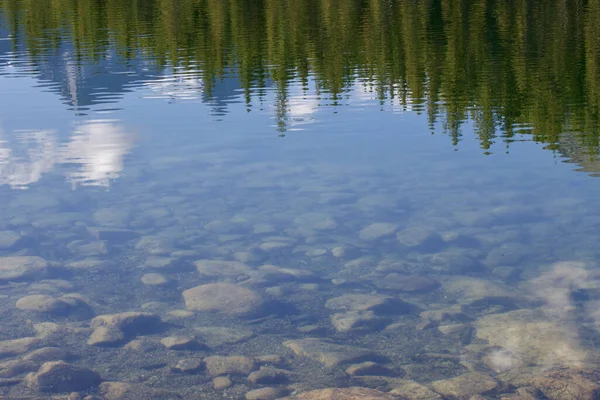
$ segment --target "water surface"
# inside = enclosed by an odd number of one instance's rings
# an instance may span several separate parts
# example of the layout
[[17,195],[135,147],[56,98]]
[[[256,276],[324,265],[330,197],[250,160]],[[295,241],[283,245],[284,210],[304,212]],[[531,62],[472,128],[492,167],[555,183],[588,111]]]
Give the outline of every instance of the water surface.
[[[373,396],[415,399],[499,398],[588,399],[600,391],[597,344],[600,339],[597,200],[600,58],[600,2],[392,1],[265,0],[87,1],[6,0],[0,4],[0,257],[0,391],[7,398],[76,392],[108,399],[179,398],[189,399],[311,397],[311,389],[369,387]],[[47,369],[67,368],[47,385],[39,384]],[[76,371],[84,374],[83,384],[58,384]]]

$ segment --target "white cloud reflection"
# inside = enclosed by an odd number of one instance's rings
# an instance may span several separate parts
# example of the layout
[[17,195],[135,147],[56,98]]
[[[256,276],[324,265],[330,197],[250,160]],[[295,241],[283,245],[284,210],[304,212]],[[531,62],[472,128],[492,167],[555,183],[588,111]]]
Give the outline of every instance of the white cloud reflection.
[[123,168],[124,157],[131,149],[133,145],[133,140],[116,121],[106,120],[97,120],[87,122],[76,127],[66,143],[60,143],[56,132],[51,130],[35,131],[20,131],[9,136],[0,131],[0,185],[8,185],[13,188],[19,188],[23,189],[40,180],[43,175],[49,173],[61,164],[69,164],[64,173],[65,178],[75,187],[79,185],[86,186],[101,186],[108,187],[111,181],[118,177]]

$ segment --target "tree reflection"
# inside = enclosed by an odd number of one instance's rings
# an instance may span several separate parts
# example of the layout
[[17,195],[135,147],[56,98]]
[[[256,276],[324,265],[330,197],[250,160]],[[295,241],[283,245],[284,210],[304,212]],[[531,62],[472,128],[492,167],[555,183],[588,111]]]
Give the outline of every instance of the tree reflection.
[[290,81],[297,80],[306,88],[315,81],[314,96],[327,96],[330,104],[338,104],[358,84],[371,91],[380,102],[427,113],[432,129],[442,128],[455,145],[460,141],[462,125],[468,120],[474,121],[482,149],[487,152],[496,141],[504,141],[508,147],[521,134],[529,134],[552,150],[559,149],[561,142],[577,143],[575,159],[584,149],[587,154],[597,154],[600,96],[600,0],[562,2],[437,0],[413,1],[391,0],[307,0],[290,2],[281,0],[158,0],[136,1],[114,0],[3,0],[1,10],[8,27],[14,32],[14,46],[25,45],[36,61],[41,62],[65,40],[71,40],[76,49],[76,60],[87,63],[102,60],[113,45],[124,63],[140,60],[151,61],[158,71],[167,66],[201,71],[202,88],[209,96],[216,83],[234,69],[239,77],[248,109],[252,109],[253,100],[262,98],[268,81],[277,87],[277,129],[282,132],[288,129],[290,117]]

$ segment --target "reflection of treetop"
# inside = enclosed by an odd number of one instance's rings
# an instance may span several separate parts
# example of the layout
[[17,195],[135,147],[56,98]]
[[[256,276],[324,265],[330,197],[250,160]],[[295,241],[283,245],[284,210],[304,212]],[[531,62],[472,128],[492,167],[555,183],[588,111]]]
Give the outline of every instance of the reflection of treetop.
[[483,149],[489,148],[498,134],[509,140],[520,131],[533,134],[535,139],[556,146],[560,135],[567,131],[585,132],[589,146],[596,147],[600,91],[600,0],[562,2],[437,0],[413,1],[387,0],[309,0],[295,1],[273,0],[148,0],[144,1],[114,0],[4,0],[0,9],[18,41],[25,41],[32,55],[42,58],[50,42],[56,47],[66,36],[70,36],[81,58],[102,59],[113,44],[125,60],[136,58],[153,60],[159,68],[168,64],[201,69],[206,91],[232,68],[238,72],[248,103],[269,80],[275,83],[282,111],[277,111],[280,122],[285,119],[289,80],[296,79],[308,86],[309,76],[316,82],[318,93],[325,93],[335,102],[359,80],[375,93],[383,103],[390,102],[427,112],[432,124],[440,123],[455,141],[459,141],[461,124],[469,118],[475,122]]

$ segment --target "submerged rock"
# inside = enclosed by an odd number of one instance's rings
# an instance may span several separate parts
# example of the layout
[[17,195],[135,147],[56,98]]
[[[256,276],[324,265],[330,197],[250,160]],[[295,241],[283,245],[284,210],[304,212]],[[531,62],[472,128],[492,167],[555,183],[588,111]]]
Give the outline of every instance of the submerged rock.
[[229,377],[225,376],[218,376],[213,379],[212,383],[215,390],[222,390],[231,387],[233,384],[232,380]]
[[325,303],[325,307],[332,310],[351,311],[372,311],[378,314],[403,314],[408,313],[414,309],[414,306],[391,296],[375,294],[347,294],[330,299]]
[[0,378],[4,379],[11,378],[15,377],[19,375],[37,370],[39,366],[39,363],[29,360],[11,360],[0,363]]
[[16,246],[18,242],[22,239],[22,236],[18,233],[14,231],[0,231],[0,249],[5,250],[10,249]]
[[185,359],[179,360],[176,364],[172,369],[177,372],[186,373],[194,373],[204,368],[204,364],[203,360],[195,358],[187,358]]
[[206,349],[206,346],[202,343],[199,342],[196,338],[179,336],[172,336],[164,338],[159,342],[166,348],[170,350],[195,350]]
[[99,385],[101,381],[99,374],[89,369],[77,366],[61,361],[49,362],[44,363],[37,373],[28,374],[25,381],[29,387],[43,392],[66,392],[84,390]]
[[497,381],[488,375],[480,373],[475,372],[469,373],[454,378],[436,381],[431,384],[435,391],[448,398],[460,400],[467,400],[476,395],[489,392],[495,389],[499,386]]
[[403,383],[392,390],[389,393],[398,396],[403,400],[442,400],[442,396],[436,393],[425,386],[416,382],[408,381]]
[[89,338],[87,342],[88,345],[101,346],[111,346],[120,344],[126,340],[125,335],[119,328],[106,326],[102,326],[95,329]]
[[43,313],[48,313],[56,315],[66,315],[71,307],[71,304],[59,298],[55,298],[48,295],[31,295],[19,299],[16,303],[16,307],[21,310]]
[[332,324],[337,331],[343,333],[369,332],[378,330],[383,328],[386,324],[390,322],[389,318],[378,316],[372,311],[347,311],[349,312],[334,314],[331,318]]
[[359,239],[367,241],[374,241],[392,235],[397,231],[398,227],[396,224],[390,223],[378,222],[380,223],[374,223],[362,229],[359,233]]
[[142,283],[148,286],[163,286],[169,283],[169,281],[164,275],[157,273],[147,273],[149,274],[144,274],[141,279]]
[[189,310],[205,312],[216,312],[228,315],[242,316],[256,313],[264,306],[264,299],[256,292],[250,289],[237,285],[229,283],[212,283],[195,287],[182,292],[186,306]]
[[574,338],[575,334],[569,325],[559,320],[551,319],[540,310],[531,310],[525,309],[498,314],[487,315],[476,321],[477,337],[486,340],[492,345],[501,346],[522,362],[528,365],[553,366],[551,365],[570,366],[582,365],[589,355],[588,350],[582,348]]
[[3,358],[20,355],[34,349],[39,346],[42,342],[39,338],[29,337],[27,338],[23,338],[10,340],[0,341],[0,358]]
[[428,252],[432,252],[443,245],[443,241],[440,235],[436,231],[435,229],[426,227],[412,227],[402,230],[397,233],[397,239],[400,244],[410,248],[421,250],[427,250]]
[[246,393],[245,398],[247,400],[273,400],[280,399],[288,393],[289,391],[283,388],[264,387],[266,388],[254,389]]
[[88,341],[89,345],[106,346],[116,345],[140,334],[156,332],[162,326],[162,322],[159,316],[151,313],[137,312],[127,312],[123,313],[102,315],[96,317],[92,320],[90,325],[94,330]]
[[395,376],[399,374],[386,366],[375,362],[368,361],[359,364],[355,364],[348,367],[345,371],[348,375],[353,376]]
[[398,400],[398,397],[390,394],[373,389],[356,387],[349,388],[340,388],[320,389],[302,393],[289,397],[284,398],[281,400]]
[[204,361],[209,375],[213,377],[223,375],[247,375],[255,369],[256,365],[255,361],[249,357],[239,356],[211,356],[204,359]]
[[249,382],[256,384],[280,384],[289,381],[290,372],[285,370],[262,366],[258,371],[251,372],[248,377]]
[[536,388],[548,398],[555,400],[596,400],[600,395],[600,370],[593,368],[565,368],[560,366],[552,369],[527,368],[510,370],[503,374],[499,375],[499,379],[504,382],[513,386],[530,386]]
[[123,331],[127,334],[139,334],[152,332],[161,326],[161,320],[159,316],[155,314],[143,312],[123,312],[125,313],[107,314],[98,316],[92,319],[90,326],[95,329],[104,326],[114,327]]
[[298,356],[306,357],[315,360],[328,367],[333,367],[346,364],[363,361],[372,360],[379,358],[377,354],[370,350],[351,346],[338,344],[328,341],[315,338],[307,338],[303,339],[291,340],[282,343],[289,348]]
[[35,278],[39,279],[44,277],[47,272],[48,263],[42,258],[35,256],[15,256],[11,257],[0,257],[0,282]]
[[58,347],[45,347],[33,351],[25,356],[22,360],[30,361],[43,362],[52,361],[65,360],[71,356],[68,351]]
[[151,388],[140,384],[133,384],[122,382],[105,382],[100,385],[100,392],[104,397],[105,400],[118,400],[139,399],[168,400],[179,399],[182,397],[176,393],[167,390]]

